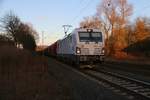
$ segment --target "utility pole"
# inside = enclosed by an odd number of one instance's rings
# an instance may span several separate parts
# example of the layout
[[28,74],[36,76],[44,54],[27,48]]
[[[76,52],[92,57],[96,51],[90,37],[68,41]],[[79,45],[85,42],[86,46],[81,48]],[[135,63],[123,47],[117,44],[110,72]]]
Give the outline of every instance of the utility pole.
[[43,57],[44,55],[44,31],[42,31],[42,50],[43,48],[42,52]]
[[44,31],[42,31],[42,47],[44,44]]
[[72,27],[71,25],[70,25],[65,25],[61,26],[64,28],[65,37],[66,36],[71,26]]

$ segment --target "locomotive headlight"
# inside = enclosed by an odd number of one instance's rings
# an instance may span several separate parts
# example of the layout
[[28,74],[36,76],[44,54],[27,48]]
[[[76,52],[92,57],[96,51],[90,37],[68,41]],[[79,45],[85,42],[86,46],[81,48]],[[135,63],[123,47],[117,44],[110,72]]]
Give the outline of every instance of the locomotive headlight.
[[81,49],[78,47],[76,47],[76,53],[79,54],[81,53]]
[[93,32],[93,29],[87,29],[87,32]]
[[103,55],[105,53],[105,49],[103,48],[101,52]]

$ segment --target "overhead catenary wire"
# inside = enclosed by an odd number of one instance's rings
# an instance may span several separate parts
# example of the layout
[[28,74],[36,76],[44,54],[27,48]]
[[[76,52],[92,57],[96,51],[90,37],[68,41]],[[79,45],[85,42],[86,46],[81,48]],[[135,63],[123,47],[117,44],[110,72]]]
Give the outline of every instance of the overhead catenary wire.
[[[134,12],[135,14],[132,15],[137,15],[141,13],[144,13],[142,12],[147,9],[150,8],[150,4],[143,7],[143,8],[139,10],[135,10]],[[138,13],[136,13],[136,12],[137,12]],[[144,9],[144,10],[143,10],[143,9]]]
[[79,4],[82,5],[82,3],[83,3],[88,0],[80,0]]
[[74,22],[75,21],[79,18],[82,13],[84,13],[85,10],[91,5],[94,0],[90,0],[86,5],[86,6],[83,7],[76,16],[75,16],[71,22],[72,25]]
[[[83,1],[80,1],[80,5],[81,3],[85,3],[85,1],[87,1],[86,5],[82,8],[81,8],[79,12],[72,20],[69,25],[71,25],[75,22],[73,21],[76,21],[78,17],[79,19],[79,17],[87,8],[88,7],[91,5],[94,0],[88,0],[90,1],[85,0],[81,0]],[[56,29],[60,31],[62,29],[58,29],[58,28]],[[59,34],[61,33],[57,34],[57,35],[61,35]]]

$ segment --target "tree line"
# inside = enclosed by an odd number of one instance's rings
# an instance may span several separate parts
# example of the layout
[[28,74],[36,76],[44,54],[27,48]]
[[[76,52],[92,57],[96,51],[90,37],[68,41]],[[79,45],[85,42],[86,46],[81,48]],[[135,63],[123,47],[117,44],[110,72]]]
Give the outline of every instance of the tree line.
[[102,0],[100,4],[97,7],[97,11],[95,15],[93,16],[85,17],[83,21],[80,22],[80,27],[87,28],[98,28],[102,30],[106,37],[106,48],[109,55],[115,54],[118,51],[120,51],[125,48],[132,44],[133,44],[149,37],[150,37],[150,18],[146,17],[139,17],[134,20],[134,22],[131,22],[130,19],[133,13],[133,5],[128,2],[128,0]]
[[24,23],[23,20],[22,22],[18,16],[11,12],[9,13],[8,13],[3,17],[1,18],[0,23],[1,23],[0,25],[2,32],[0,35],[0,39],[1,43],[6,44],[10,44],[16,46],[18,48],[23,48],[31,51],[35,51],[36,47],[36,40],[38,39],[38,35],[37,33],[30,24]]

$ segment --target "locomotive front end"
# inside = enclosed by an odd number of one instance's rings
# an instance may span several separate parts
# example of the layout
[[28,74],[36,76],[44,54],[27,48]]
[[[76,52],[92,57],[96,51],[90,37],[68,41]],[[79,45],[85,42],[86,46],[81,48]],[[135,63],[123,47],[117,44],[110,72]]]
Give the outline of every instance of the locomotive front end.
[[103,62],[104,60],[105,53],[104,44],[104,36],[101,31],[100,31],[96,29],[81,29],[83,30],[79,30],[78,33],[77,37],[78,37],[77,45],[76,50],[77,60],[81,63],[88,63]]

